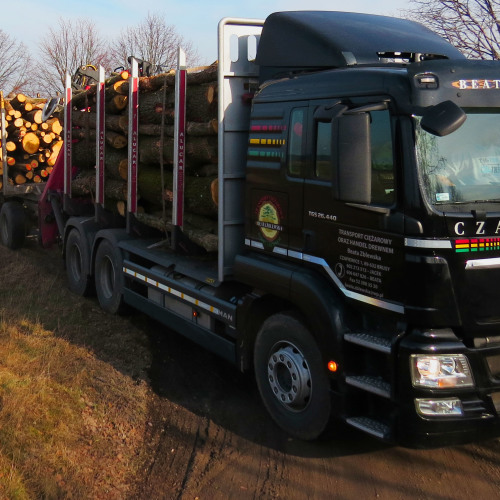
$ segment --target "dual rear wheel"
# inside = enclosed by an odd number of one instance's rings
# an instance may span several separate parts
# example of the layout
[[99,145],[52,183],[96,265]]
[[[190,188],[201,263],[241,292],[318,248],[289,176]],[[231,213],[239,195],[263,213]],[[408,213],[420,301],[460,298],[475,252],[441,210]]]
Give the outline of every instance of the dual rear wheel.
[[95,257],[94,272],[92,278],[90,247],[82,233],[76,228],[71,230],[67,238],[65,254],[66,260],[66,269],[68,285],[71,291],[81,296],[85,296],[95,289],[101,308],[108,312],[113,314],[121,312],[123,305],[123,289],[122,258],[120,251],[109,240],[103,239],[99,244]]

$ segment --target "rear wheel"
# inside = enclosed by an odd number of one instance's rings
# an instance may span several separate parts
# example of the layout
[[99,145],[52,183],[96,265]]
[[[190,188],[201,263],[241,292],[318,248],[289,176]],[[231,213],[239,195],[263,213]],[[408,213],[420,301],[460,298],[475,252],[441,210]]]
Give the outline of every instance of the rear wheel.
[[0,213],[0,239],[3,245],[11,249],[17,249],[23,246],[26,234],[26,218],[23,207],[18,202],[7,202],[3,204]]
[[85,296],[89,294],[91,290],[92,284],[90,273],[90,250],[85,239],[77,229],[72,229],[69,234],[66,242],[65,253],[66,270],[68,286],[72,292],[81,296]]
[[95,261],[95,284],[97,296],[101,307],[106,311],[112,314],[123,313],[123,292],[124,284],[122,266],[123,268],[123,260],[120,250],[108,240],[102,240],[97,249]]
[[323,364],[321,353],[313,336],[300,320],[289,314],[276,314],[267,319],[262,326],[257,336],[254,352],[254,362],[257,384],[264,404],[275,422],[288,433],[300,439],[311,440],[320,436],[326,428],[330,418],[331,408],[328,377]]

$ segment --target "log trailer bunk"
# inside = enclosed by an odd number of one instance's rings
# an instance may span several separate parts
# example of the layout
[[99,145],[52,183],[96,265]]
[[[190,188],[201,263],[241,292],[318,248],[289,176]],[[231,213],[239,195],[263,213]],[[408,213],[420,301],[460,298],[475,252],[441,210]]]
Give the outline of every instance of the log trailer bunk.
[[[47,227],[57,225],[63,244],[70,289],[83,295],[95,286],[100,305],[112,314],[129,305],[151,316],[236,365],[241,371],[254,370],[262,401],[275,421],[292,436],[311,440],[322,434],[332,416],[379,438],[413,447],[433,447],[500,435],[500,223],[500,156],[492,151],[500,145],[500,62],[467,60],[452,46],[422,26],[405,20],[360,14],[329,12],[283,12],[270,15],[266,21],[223,19],[219,25],[219,250],[217,256],[193,256],[182,252],[182,187],[183,183],[185,71],[181,63],[177,72],[176,195],[172,225],[168,233],[146,236],[136,219],[138,154],[137,111],[139,103],[137,64],[133,64],[130,88],[128,214],[120,227],[104,209],[104,89],[102,73],[98,85],[100,127],[97,138],[95,214],[81,217],[79,201],[71,197],[71,88],[66,93],[66,149],[40,202],[41,239],[45,244],[51,237]],[[468,175],[447,172],[460,163]]]

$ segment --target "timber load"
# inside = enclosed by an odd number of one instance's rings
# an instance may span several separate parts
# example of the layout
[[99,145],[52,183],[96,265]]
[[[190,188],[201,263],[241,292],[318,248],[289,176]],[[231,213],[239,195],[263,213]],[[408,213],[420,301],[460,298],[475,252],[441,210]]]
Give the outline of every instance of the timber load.
[[[217,65],[188,69],[187,74],[187,95],[184,182],[185,189],[184,198],[185,216],[184,233],[189,239],[209,252],[217,251],[217,166],[218,162],[217,139]],[[173,190],[175,71],[139,79],[138,180],[139,212],[136,217],[141,223],[164,232],[171,229],[171,215]],[[105,188],[106,208],[122,215],[126,215],[128,164],[128,108],[129,82],[126,73],[119,75],[114,75],[105,81]],[[72,102],[73,167],[79,172],[72,184],[73,196],[95,196],[96,133],[96,84],[84,90],[74,94]]]
[[[10,99],[5,99],[6,139],[5,149],[6,153],[5,163],[8,167],[8,182],[13,185],[45,182],[52,171],[63,144],[62,133],[63,127],[61,122],[57,116],[51,116],[47,119],[43,120],[43,109],[47,99],[29,97],[21,93],[19,93]],[[3,184],[3,174],[4,158],[0,163],[0,188]]]

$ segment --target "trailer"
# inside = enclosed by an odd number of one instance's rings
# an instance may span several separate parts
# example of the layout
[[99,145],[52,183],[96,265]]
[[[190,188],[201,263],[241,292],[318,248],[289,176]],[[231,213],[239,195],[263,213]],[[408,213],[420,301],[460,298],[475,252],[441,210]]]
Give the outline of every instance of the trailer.
[[132,306],[229,361],[242,371],[254,373],[262,401],[274,421],[290,435],[307,440],[319,438],[333,422],[342,422],[383,440],[411,447],[432,447],[500,436],[500,294],[495,284],[500,278],[500,62],[468,60],[438,36],[414,21],[349,12],[275,12],[264,21],[226,18],[219,23],[218,86],[218,252],[204,253],[186,251],[183,233],[186,73],[181,53],[176,74],[176,138],[173,217],[165,231],[152,231],[139,221],[137,203],[139,161],[138,111],[141,99],[137,61],[132,60],[129,101],[127,214],[121,218],[107,212],[104,197],[104,88],[102,71],[97,85],[96,194],[92,204],[72,196],[71,124],[72,98],[70,82],[65,95],[65,149],[38,205],[42,243],[58,237],[63,245],[69,288],[81,296],[94,289],[102,309],[114,314]]

